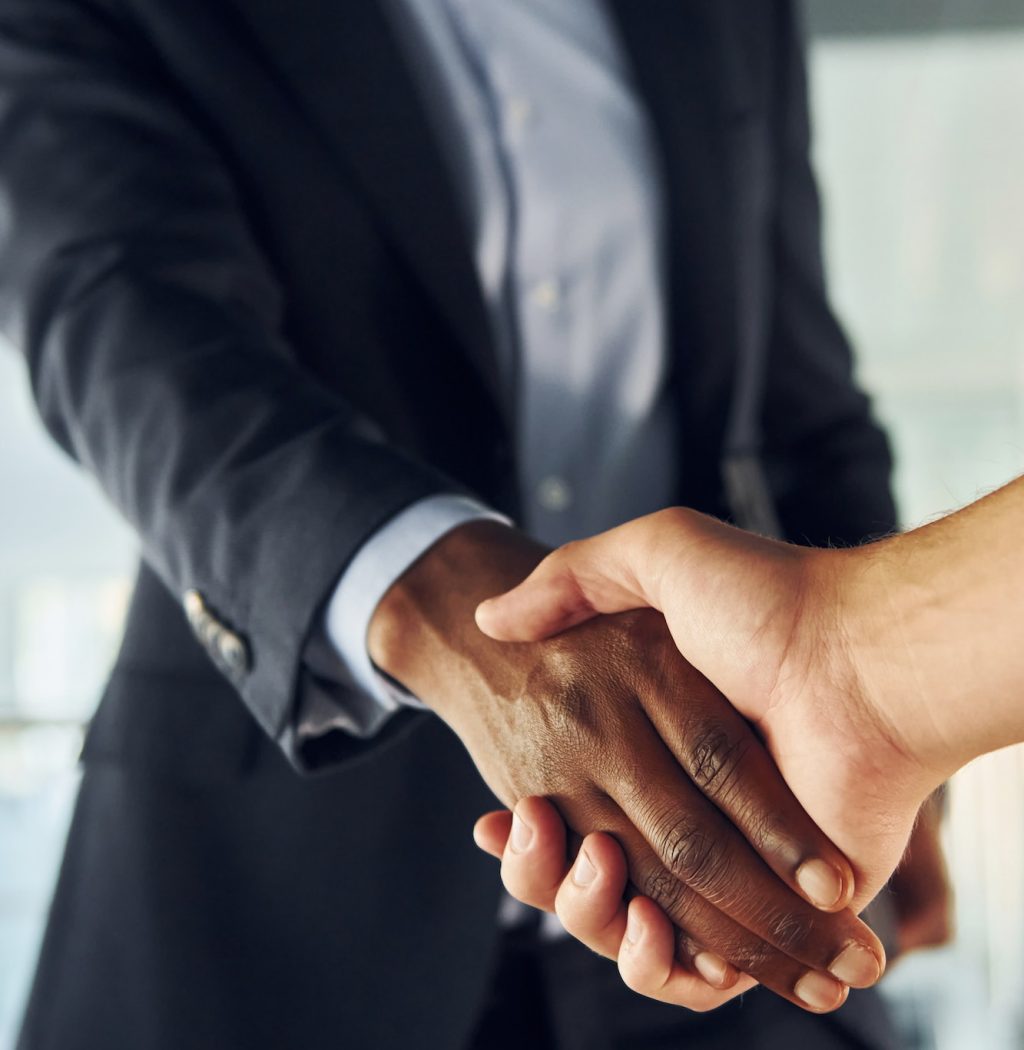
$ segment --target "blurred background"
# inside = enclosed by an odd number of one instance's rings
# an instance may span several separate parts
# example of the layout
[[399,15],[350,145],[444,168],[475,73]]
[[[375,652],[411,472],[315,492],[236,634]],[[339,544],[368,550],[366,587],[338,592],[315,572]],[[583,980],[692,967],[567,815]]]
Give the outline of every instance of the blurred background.
[[[817,163],[826,205],[827,252],[834,299],[858,349],[862,381],[876,396],[877,412],[890,429],[897,454],[897,489],[905,524],[917,524],[960,505],[1024,471],[1024,127],[1017,108],[1024,103],[1024,5],[1018,0],[857,0],[807,0]],[[76,786],[76,754],[117,643],[134,555],[133,539],[90,484],[51,447],[34,416],[20,363],[9,347],[0,349],[0,1050],[10,1049],[31,972]],[[912,1047],[940,1050],[1009,1050],[1024,1046],[1024,754],[1014,748],[980,761],[959,775],[951,788],[945,837],[957,895],[958,937],[951,948],[912,957],[896,966],[884,984]]]

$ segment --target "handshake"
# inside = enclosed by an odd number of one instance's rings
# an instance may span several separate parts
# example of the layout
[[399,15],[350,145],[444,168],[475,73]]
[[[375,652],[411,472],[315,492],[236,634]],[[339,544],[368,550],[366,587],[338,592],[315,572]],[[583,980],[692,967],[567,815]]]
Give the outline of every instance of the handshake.
[[368,640],[374,662],[441,716],[458,735],[490,788],[508,808],[482,817],[475,831],[479,846],[501,858],[504,884],[521,901],[557,912],[568,930],[598,952],[617,959],[624,982],[640,993],[695,1009],[710,1009],[759,983],[807,1010],[824,1013],[842,1005],[850,989],[873,985],[886,967],[882,943],[857,916],[897,867],[925,799],[969,756],[949,746],[947,729],[930,713],[914,660],[891,641],[901,616],[890,596],[889,541],[852,551],[817,551],[762,539],[691,511],[671,508],[548,554],[513,529],[479,521],[450,532],[388,592],[374,616]]

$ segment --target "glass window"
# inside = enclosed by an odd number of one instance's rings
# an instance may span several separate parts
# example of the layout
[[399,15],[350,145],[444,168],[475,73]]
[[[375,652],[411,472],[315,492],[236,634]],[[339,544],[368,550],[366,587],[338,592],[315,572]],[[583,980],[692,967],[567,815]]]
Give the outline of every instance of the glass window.
[[[834,301],[854,340],[864,384],[876,395],[877,412],[891,432],[897,456],[896,484],[904,521],[912,526],[949,511],[1024,472],[1024,132],[1015,111],[1024,95],[1024,11],[1019,4],[975,3],[838,4],[812,1],[808,8],[819,34],[813,43],[811,68],[818,170],[826,200],[826,247]],[[957,895],[958,938],[951,949],[907,958],[885,981],[916,1046],[953,1050],[978,1046],[998,1050],[1024,1045],[1021,993],[1024,976],[1024,754],[1018,747],[979,761],[957,776],[950,789],[945,841]]]
[[32,408],[22,362],[8,345],[0,345],[0,570],[0,857],[0,1047],[11,1047],[41,933],[77,781],[75,769],[84,724],[94,707],[119,639],[136,547],[129,531],[106,505],[93,485],[46,437]]

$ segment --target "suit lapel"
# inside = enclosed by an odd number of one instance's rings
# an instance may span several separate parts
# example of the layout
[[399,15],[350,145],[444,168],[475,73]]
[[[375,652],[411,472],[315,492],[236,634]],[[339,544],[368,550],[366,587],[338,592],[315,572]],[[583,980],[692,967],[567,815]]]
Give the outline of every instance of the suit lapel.
[[[336,158],[362,191],[371,209],[436,303],[500,407],[509,412],[508,396],[501,388],[493,338],[455,194],[383,2],[340,3],[336,0],[302,0],[301,17],[279,0],[231,0]],[[723,0],[607,0],[632,65],[638,89],[649,110],[661,156],[669,215],[670,328],[682,378],[686,433],[701,433],[714,448],[723,444],[737,375],[739,332],[737,214],[734,205],[737,159],[734,130],[742,125],[744,99],[733,89],[743,80],[729,67],[736,51],[727,46],[731,5]]]
[[472,261],[470,245],[458,208],[457,199],[383,3],[376,0],[348,4],[337,0],[305,0],[297,7],[274,0],[231,0],[263,47],[269,62],[280,71],[304,112],[308,113],[337,161],[353,179],[381,224],[439,307],[500,406],[508,399],[501,394],[492,333]]
[[[724,439],[737,362],[737,257],[735,235],[733,130],[743,101],[734,96],[727,63],[724,0],[610,0],[610,8],[632,62],[634,78],[649,111],[660,151],[669,225],[669,328],[676,355],[685,417],[683,427],[687,440],[718,449]],[[697,446],[693,469],[699,469],[705,449]]]

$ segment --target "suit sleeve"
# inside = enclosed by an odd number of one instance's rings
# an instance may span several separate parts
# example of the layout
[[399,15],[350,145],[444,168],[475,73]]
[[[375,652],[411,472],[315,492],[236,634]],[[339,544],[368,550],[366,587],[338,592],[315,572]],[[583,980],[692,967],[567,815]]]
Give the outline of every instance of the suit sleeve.
[[896,512],[890,488],[891,458],[887,437],[872,417],[870,401],[854,381],[850,346],[829,305],[822,259],[820,202],[810,160],[810,137],[804,43],[792,2],[780,5],[780,90],[776,129],[779,159],[775,273],[776,283],[771,347],[766,377],[764,426],[766,463],[783,531],[791,540],[819,545],[848,544],[892,531],[896,525]]
[[[39,413],[56,441],[88,470],[138,533],[144,555],[171,591],[190,600],[198,633],[266,732],[288,749],[304,645],[320,608],[352,555],[380,525],[420,498],[462,488],[368,436],[372,428],[343,400],[305,372],[282,334],[282,294],[249,229],[231,180],[214,149],[175,105],[118,21],[94,4],[67,0],[0,0],[0,325],[26,356]],[[221,649],[233,659],[218,660],[217,642],[227,638],[241,644]]]
[[367,642],[370,623],[378,605],[389,588],[418,559],[451,530],[469,522],[488,520],[510,525],[509,519],[492,511],[483,504],[463,496],[435,495],[411,505],[375,533],[357,552],[334,589],[317,630],[313,633],[304,658],[313,674],[313,687],[304,688],[297,707],[295,730],[301,745],[338,729],[352,737],[367,738],[376,734],[395,713],[406,708],[427,709],[416,697],[377,669],[370,657]]

